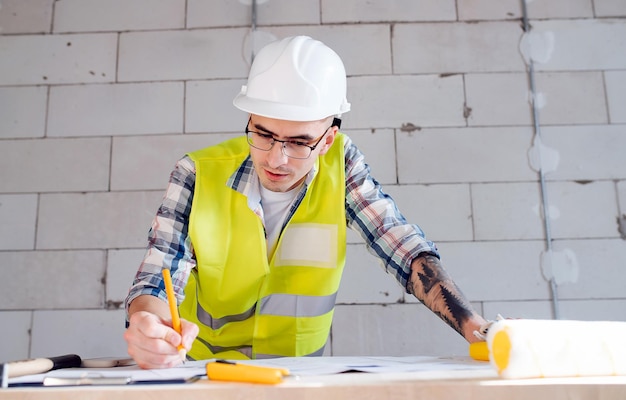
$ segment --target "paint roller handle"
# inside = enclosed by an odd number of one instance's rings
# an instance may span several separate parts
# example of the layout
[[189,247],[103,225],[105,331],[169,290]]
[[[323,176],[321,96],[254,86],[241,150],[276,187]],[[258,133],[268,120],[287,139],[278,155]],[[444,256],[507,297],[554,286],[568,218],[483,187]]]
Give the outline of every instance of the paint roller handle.
[[469,354],[472,359],[479,361],[489,361],[489,351],[488,346],[486,341],[481,341],[477,342],[470,343],[469,348]]

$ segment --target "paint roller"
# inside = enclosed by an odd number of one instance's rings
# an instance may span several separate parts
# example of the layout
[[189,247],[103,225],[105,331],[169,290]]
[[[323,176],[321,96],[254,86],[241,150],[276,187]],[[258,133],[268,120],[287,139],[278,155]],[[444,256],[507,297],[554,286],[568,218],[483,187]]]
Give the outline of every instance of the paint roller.
[[530,319],[498,320],[489,327],[486,337],[486,341],[470,345],[470,355],[475,359],[488,359],[501,377],[510,379],[529,378],[626,375],[626,322],[616,321],[535,320]]

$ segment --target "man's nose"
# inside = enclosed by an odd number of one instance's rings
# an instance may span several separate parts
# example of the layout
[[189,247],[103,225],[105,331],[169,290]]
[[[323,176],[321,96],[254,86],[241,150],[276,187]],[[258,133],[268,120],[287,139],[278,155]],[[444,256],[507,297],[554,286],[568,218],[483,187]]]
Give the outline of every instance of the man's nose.
[[272,167],[276,167],[282,165],[286,163],[288,158],[284,153],[284,143],[278,142],[274,142],[272,147],[268,153],[268,162]]

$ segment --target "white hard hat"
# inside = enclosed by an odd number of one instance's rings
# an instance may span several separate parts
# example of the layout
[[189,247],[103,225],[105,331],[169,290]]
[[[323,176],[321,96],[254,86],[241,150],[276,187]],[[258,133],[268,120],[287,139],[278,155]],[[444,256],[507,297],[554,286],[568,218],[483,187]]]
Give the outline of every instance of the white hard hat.
[[339,117],[350,110],[350,105],[346,99],[346,75],[344,66],[339,56],[331,49],[321,42],[306,36],[294,36],[273,42],[261,49],[254,59],[249,74],[247,85],[242,86],[240,93],[234,98],[233,104],[241,110],[249,113],[276,119],[295,121],[315,121],[331,116]]

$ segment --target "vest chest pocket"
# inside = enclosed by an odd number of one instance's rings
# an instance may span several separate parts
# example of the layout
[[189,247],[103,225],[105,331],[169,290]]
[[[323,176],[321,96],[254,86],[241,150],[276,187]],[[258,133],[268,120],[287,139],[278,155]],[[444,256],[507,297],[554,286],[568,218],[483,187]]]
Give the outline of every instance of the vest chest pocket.
[[274,261],[274,265],[278,267],[292,266],[327,268],[337,268],[337,241],[338,229],[336,225],[332,224],[312,224],[295,224],[288,226],[283,234],[276,252]]

